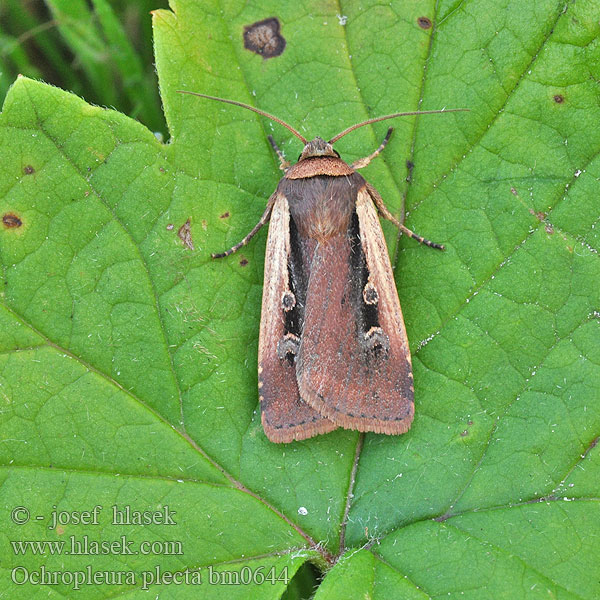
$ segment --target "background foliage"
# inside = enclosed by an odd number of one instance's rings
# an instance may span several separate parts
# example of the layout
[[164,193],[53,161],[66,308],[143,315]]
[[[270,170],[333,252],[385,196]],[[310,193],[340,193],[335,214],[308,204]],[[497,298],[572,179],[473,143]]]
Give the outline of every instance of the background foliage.
[[[134,3],[49,1],[46,9],[11,1],[3,3],[2,81],[9,85],[16,71],[46,79],[84,95],[85,99],[22,76],[10,87],[0,118],[0,256],[3,287],[0,311],[0,575],[12,598],[71,597],[72,585],[18,586],[10,581],[12,567],[76,571],[91,563],[96,571],[169,572],[202,568],[204,598],[307,598],[317,584],[316,598],[597,598],[600,594],[600,517],[598,509],[600,406],[598,183],[600,172],[598,3],[533,0],[514,2],[309,2],[301,4],[177,1],[153,14],[156,64],[168,130],[159,119],[146,36],[134,37],[125,25]],[[468,107],[471,112],[400,120],[388,149],[364,171],[396,214],[407,214],[407,226],[448,246],[442,255],[384,228],[393,259],[415,367],[416,419],[409,434],[393,437],[339,431],[301,443],[274,446],[265,439],[257,410],[256,351],[265,233],[239,254],[215,263],[209,253],[227,248],[255,224],[280,175],[265,135],[272,132],[290,157],[298,155],[298,143],[286,131],[248,112],[175,93],[182,88],[250,102],[281,117],[309,136],[330,137],[353,122],[398,110]],[[15,554],[14,540],[62,541],[87,535],[92,540],[181,541],[183,554],[77,556]],[[86,511],[97,505],[176,511],[176,525],[126,526],[73,524],[47,529],[50,511]],[[276,15],[288,45],[281,56],[266,60],[243,48],[244,26]],[[240,572],[247,566],[297,574],[290,584],[208,585],[207,568]],[[343,138],[337,148],[348,161],[371,152],[381,140],[388,125],[381,123]],[[137,584],[86,585],[81,598],[148,597]],[[199,597],[197,586],[152,584],[149,593],[160,598]],[[45,518],[18,525],[10,517],[16,505]],[[189,219],[193,251],[176,233]],[[91,104],[117,107],[142,121]],[[163,131],[171,143],[161,145],[152,132]]]
[[0,95],[2,99],[18,74],[38,78],[83,97],[91,103],[114,108],[142,122],[153,131],[165,134],[166,128],[159,98],[154,63],[150,10],[167,7],[167,0],[1,0],[0,5]]

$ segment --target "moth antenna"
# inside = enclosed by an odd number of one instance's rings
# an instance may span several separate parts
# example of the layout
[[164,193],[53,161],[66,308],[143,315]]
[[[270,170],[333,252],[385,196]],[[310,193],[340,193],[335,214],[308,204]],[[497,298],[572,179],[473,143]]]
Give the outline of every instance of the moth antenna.
[[469,111],[469,109],[460,108],[456,109],[448,109],[425,111],[419,111],[401,112],[383,116],[370,119],[354,125],[344,130],[328,141],[329,145],[334,143],[347,134],[356,129],[366,125],[385,120],[402,116],[431,114],[457,112],[462,112]]
[[294,135],[301,140],[304,145],[307,145],[307,140],[301,134],[288,124],[282,120],[266,112],[244,103],[228,99],[217,97],[195,92],[181,90],[177,90],[178,93],[187,94],[235,105],[247,109],[278,123],[286,128]]

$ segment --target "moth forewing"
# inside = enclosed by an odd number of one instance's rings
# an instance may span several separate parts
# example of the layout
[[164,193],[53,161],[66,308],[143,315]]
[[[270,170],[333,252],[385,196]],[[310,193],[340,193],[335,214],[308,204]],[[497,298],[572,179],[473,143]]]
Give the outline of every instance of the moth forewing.
[[352,197],[355,215],[347,231],[318,246],[313,257],[306,299],[306,312],[301,346],[296,369],[300,396],[320,413],[344,428],[391,434],[403,433],[409,429],[414,413],[412,372],[409,349],[393,274],[377,213],[365,184]]
[[336,429],[337,425],[328,420],[301,400],[297,383],[293,352],[286,352],[287,347],[293,351],[294,338],[285,337],[292,334],[286,330],[286,314],[295,308],[295,298],[290,288],[288,262],[291,254],[290,239],[290,216],[288,202],[283,194],[277,193],[271,215],[265,260],[264,281],[258,357],[259,397],[264,431],[271,441],[281,443],[304,439]]
[[364,252],[370,281],[376,291],[379,322],[383,331],[389,338],[388,374],[391,385],[390,389],[392,397],[388,406],[382,405],[378,427],[380,432],[394,434],[403,433],[409,429],[414,416],[414,391],[411,356],[403,317],[394,276],[385,240],[376,209],[366,188],[358,193],[356,209],[360,227],[362,247]]

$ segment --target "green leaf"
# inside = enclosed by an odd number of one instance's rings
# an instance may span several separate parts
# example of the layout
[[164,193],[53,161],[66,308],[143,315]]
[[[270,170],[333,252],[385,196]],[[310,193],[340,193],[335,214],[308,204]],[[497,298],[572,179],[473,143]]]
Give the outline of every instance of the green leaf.
[[[37,78],[43,70],[39,59],[41,54],[52,66],[51,70],[53,76],[58,76],[66,83],[77,84],[73,74],[72,64],[61,48],[57,47],[53,34],[53,28],[55,24],[52,20],[40,19],[41,7],[33,7],[16,0],[5,0],[0,6],[0,18],[3,32],[12,34],[11,38],[4,35],[0,45],[0,92],[3,98],[8,88],[18,73]],[[37,50],[34,58],[25,50],[24,45],[34,37]]]
[[[0,254],[3,284],[0,314],[0,417],[2,586],[14,598],[71,597],[75,584],[64,577],[55,584],[20,583],[23,573],[93,571],[130,574],[134,581],[84,583],[85,597],[212,597],[299,598],[311,592],[311,562],[325,574],[315,598],[465,597],[478,598],[597,598],[600,594],[599,514],[600,436],[600,275],[597,196],[600,170],[598,2],[447,2],[252,4],[179,1],[154,14],[156,61],[171,143],[162,146],[146,128],[119,113],[91,106],[66,92],[21,77],[11,88],[0,117]],[[248,102],[287,121],[308,137],[331,137],[356,121],[401,110],[465,107],[471,112],[396,119],[393,140],[363,173],[410,228],[448,247],[445,253],[431,251],[385,226],[415,365],[416,418],[410,433],[396,437],[339,431],[299,443],[276,445],[264,438],[257,404],[256,360],[265,232],[235,255],[217,262],[209,255],[232,246],[257,222],[280,174],[266,135],[273,134],[289,157],[296,157],[300,144],[287,130],[247,111],[176,92],[190,90]],[[281,55],[267,60],[243,48],[243,27],[268,17],[278,17],[287,45]],[[343,138],[336,147],[347,161],[370,154],[382,140],[388,123],[378,123]],[[71,539],[116,543],[115,552],[74,557],[53,546],[19,555],[23,540],[71,543]],[[112,507],[148,512],[150,524],[112,522]],[[155,544],[152,554],[118,552],[118,541]],[[198,572],[203,583],[173,579]],[[61,17],[74,35],[84,26]],[[188,223],[191,237],[183,241],[177,232]],[[164,579],[142,584],[158,568]],[[102,506],[97,523],[89,520],[95,506]]]

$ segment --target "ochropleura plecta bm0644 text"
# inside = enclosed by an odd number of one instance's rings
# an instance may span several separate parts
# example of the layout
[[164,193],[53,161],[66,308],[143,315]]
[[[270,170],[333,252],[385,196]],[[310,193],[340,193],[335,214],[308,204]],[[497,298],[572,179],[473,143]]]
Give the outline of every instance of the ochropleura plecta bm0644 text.
[[246,244],[270,220],[266,253],[258,361],[259,394],[264,431],[270,440],[278,443],[304,439],[340,428],[399,435],[409,430],[414,414],[414,390],[410,353],[398,295],[379,217],[389,219],[405,234],[433,248],[444,248],[419,236],[396,220],[386,207],[379,193],[357,172],[381,152],[391,136],[391,127],[380,147],[368,156],[347,165],[332,145],[347,133],[367,124],[400,116],[453,111],[433,111],[397,113],[367,120],[352,126],[327,141],[317,137],[310,141],[280,119],[244,103],[190,92],[184,92],[246,108],[281,124],[303,142],[304,148],[296,164],[289,164],[270,135],[269,139],[284,173],[260,220],[242,241],[227,251],[212,256],[217,259],[230,255]]

